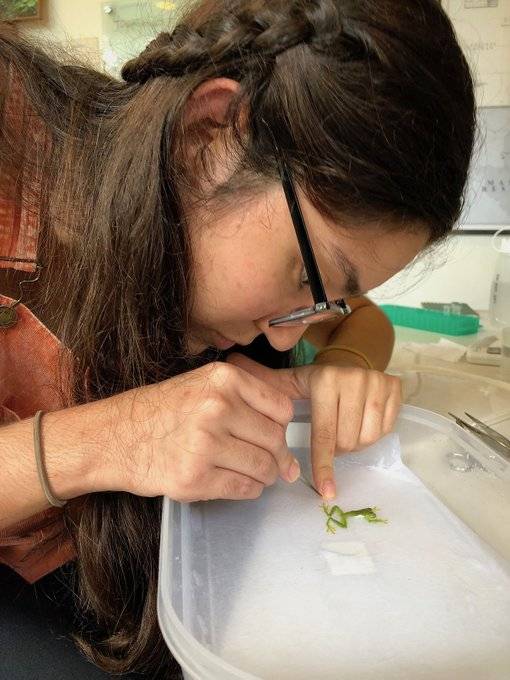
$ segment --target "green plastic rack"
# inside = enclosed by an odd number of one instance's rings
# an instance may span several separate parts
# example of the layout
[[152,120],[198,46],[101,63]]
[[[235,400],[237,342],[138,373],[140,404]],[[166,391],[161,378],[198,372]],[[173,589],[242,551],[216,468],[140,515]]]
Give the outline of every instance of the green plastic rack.
[[388,317],[393,325],[408,327],[435,332],[443,334],[456,336],[473,334],[478,332],[480,324],[480,320],[478,316],[470,315],[450,314],[446,314],[442,312],[418,308],[395,305],[381,305],[380,308]]

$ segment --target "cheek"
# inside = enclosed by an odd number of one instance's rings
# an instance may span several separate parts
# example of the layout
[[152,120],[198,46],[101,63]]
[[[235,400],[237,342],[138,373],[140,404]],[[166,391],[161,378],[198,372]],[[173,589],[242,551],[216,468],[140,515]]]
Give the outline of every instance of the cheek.
[[262,318],[272,310],[278,297],[278,292],[282,289],[282,284],[278,277],[278,271],[250,260],[239,266],[233,275],[232,288],[232,301],[245,310],[246,316],[253,320]]
[[217,277],[214,295],[224,310],[222,316],[229,317],[234,320],[244,319],[252,321],[264,318],[278,308],[279,301],[288,287],[288,283],[281,273],[281,267],[272,267],[269,262],[261,263],[251,258],[244,258],[233,263],[221,273],[221,277]]

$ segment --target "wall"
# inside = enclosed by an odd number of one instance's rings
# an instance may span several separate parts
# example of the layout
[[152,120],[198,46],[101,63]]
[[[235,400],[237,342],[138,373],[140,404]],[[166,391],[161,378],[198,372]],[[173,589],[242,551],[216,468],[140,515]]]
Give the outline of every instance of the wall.
[[491,236],[460,235],[453,237],[445,246],[428,254],[413,267],[399,275],[372,294],[373,299],[381,303],[417,306],[423,301],[440,302],[466,302],[475,309],[488,309],[491,282],[497,255],[492,246]]
[[[423,301],[464,301],[477,309],[488,309],[490,286],[496,255],[491,245],[491,236],[456,236],[443,251],[429,256],[425,259],[426,271],[422,262],[410,272],[406,272],[392,281],[381,290],[374,291],[373,298],[381,302],[414,305],[418,305]],[[46,0],[45,19],[41,22],[24,22],[25,29],[37,35],[70,42],[78,48],[85,48],[95,59],[99,59],[99,48],[103,21],[101,0]]]
[[23,22],[24,26],[28,28],[35,33],[59,39],[69,36],[74,39],[84,37],[99,38],[101,31],[101,0],[43,0],[43,21]]
[[100,55],[100,39],[102,31],[102,0],[49,0],[43,0],[43,18],[39,21],[24,21],[19,24],[25,32],[36,37],[52,41],[59,41],[74,48],[84,55],[88,56],[95,65],[100,66],[101,62]]

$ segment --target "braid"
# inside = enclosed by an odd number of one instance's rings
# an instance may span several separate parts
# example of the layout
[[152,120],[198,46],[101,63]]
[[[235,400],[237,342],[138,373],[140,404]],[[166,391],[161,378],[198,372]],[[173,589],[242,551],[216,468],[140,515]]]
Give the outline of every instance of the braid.
[[330,50],[339,39],[342,29],[339,11],[334,0],[301,0],[293,2],[286,1],[282,3],[245,2],[235,11],[230,11],[210,19],[197,28],[185,23],[179,24],[172,33],[161,33],[140,56],[126,63],[122,70],[122,76],[126,82],[143,83],[150,79],[163,75],[178,78],[205,68],[209,65],[214,75],[231,75],[240,72],[251,64],[261,66],[263,60],[270,63],[280,54],[300,44],[309,44],[319,51]]
[[125,81],[143,83],[149,79],[164,75],[180,77],[190,70],[190,66],[199,67],[203,65],[207,51],[207,45],[205,39],[196,31],[183,24],[176,27],[172,34],[166,32],[158,35],[156,39],[151,42],[140,56],[127,62],[123,67],[121,74]]

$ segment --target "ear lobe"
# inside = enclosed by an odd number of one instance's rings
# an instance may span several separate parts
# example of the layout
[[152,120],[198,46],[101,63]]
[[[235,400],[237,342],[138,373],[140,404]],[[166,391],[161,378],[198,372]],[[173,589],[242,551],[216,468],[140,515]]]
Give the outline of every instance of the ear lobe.
[[238,94],[241,86],[237,81],[226,78],[217,78],[203,83],[194,91],[187,103],[185,111],[185,123],[186,127],[193,127],[207,121],[212,121],[220,125],[226,121],[228,112],[232,102]]

